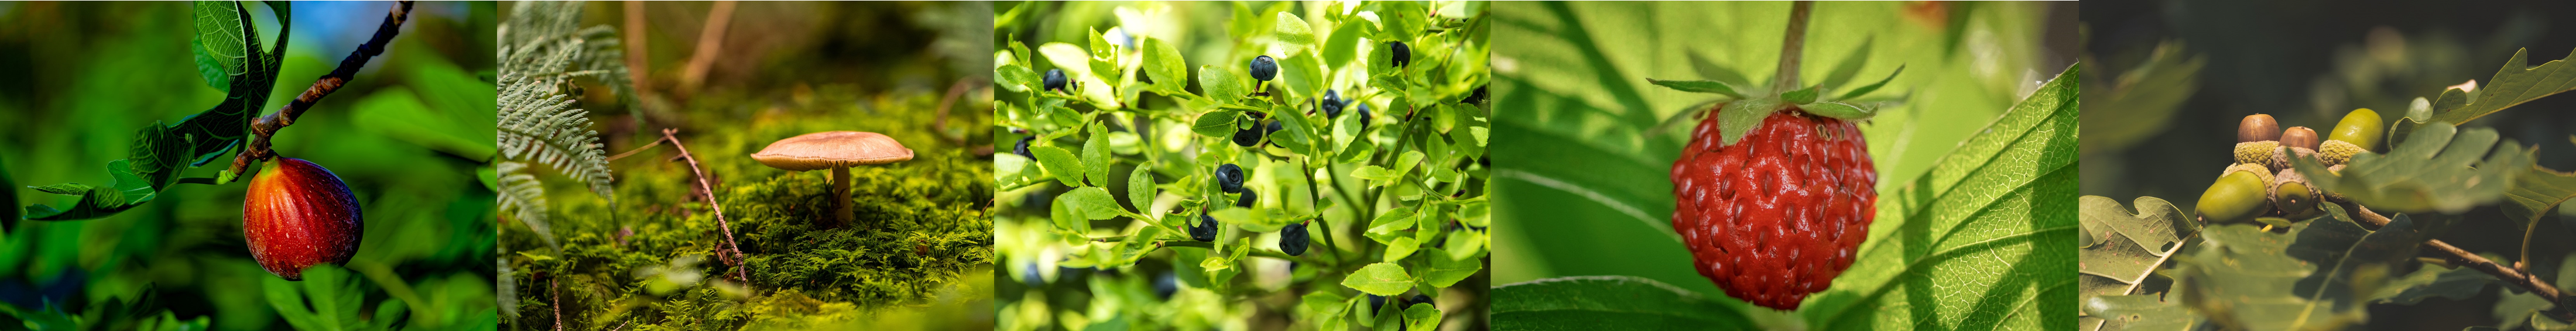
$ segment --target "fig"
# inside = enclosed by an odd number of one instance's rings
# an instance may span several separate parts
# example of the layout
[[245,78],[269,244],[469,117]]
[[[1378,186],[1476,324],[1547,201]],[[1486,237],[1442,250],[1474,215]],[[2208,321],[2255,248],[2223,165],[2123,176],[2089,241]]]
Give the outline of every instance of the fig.
[[327,169],[301,159],[280,157],[267,165],[250,181],[243,208],[244,235],[252,256],[269,272],[290,281],[300,281],[302,270],[321,263],[337,265],[347,262],[358,250],[363,233],[363,215],[358,201],[343,182]]

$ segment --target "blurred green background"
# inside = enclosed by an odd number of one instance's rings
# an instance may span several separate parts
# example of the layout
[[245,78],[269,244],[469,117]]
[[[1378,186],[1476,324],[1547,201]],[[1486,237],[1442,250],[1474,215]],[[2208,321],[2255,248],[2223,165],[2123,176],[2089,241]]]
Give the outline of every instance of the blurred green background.
[[[549,233],[562,241],[559,253],[519,220],[502,219],[502,251],[516,307],[504,311],[507,329],[546,330],[677,329],[990,330],[992,323],[991,149],[991,63],[989,3],[977,2],[588,2],[580,4],[580,27],[614,27],[631,73],[634,95],[620,95],[606,82],[583,80],[576,108],[586,109],[608,154],[634,153],[611,161],[615,199],[594,195],[582,182],[536,164],[550,202]],[[792,172],[764,166],[748,156],[775,141],[807,133],[837,130],[877,132],[891,137],[916,153],[912,161],[850,168],[856,221],[849,227],[825,227],[831,200],[829,171]],[[702,170],[736,242],[747,255],[748,283],[733,277],[736,269],[713,254],[726,242],[711,207],[698,191],[698,176],[671,143],[652,144],[671,128]],[[502,4],[503,18],[523,15],[523,3]]]
[[[1735,76],[1762,83],[1776,72],[1791,3],[1781,2],[1496,2],[1496,39],[1494,59],[1496,106],[1492,147],[1495,176],[1494,284],[1506,284],[1562,276],[1623,275],[1645,277],[1718,298],[1724,293],[1692,269],[1691,256],[1671,229],[1670,169],[1696,120],[1681,120],[1659,134],[1653,127],[1716,95],[1681,92],[1648,84],[1646,78],[1691,80]],[[2076,60],[2075,2],[1830,2],[1815,4],[1802,59],[1801,81],[1820,81],[1834,65],[1855,57],[1866,63],[1855,80],[1877,80],[1903,64],[1904,72],[1869,98],[1902,97],[1862,124],[1883,195],[1918,176],[1958,144]]]
[[[2083,193],[2125,202],[2144,195],[2165,199],[2188,211],[2230,162],[2236,126],[2244,116],[2260,113],[2273,115],[2282,127],[2303,126],[2323,130],[2357,107],[2373,109],[2388,123],[2404,116],[2411,99],[2436,96],[2446,87],[2477,79],[2483,87],[2502,67],[2522,68],[2568,57],[2576,40],[2576,1],[2303,1],[2166,0],[2156,1],[2087,2],[2081,15],[2088,34],[2084,52],[2090,70],[2086,84],[2082,159]],[[2576,168],[2576,99],[2564,95],[2540,98],[2460,125],[2495,129],[2503,137],[2536,149],[2538,166],[2561,170]],[[2414,305],[2371,305],[2369,330],[2440,330],[2499,325],[2501,311],[2522,312],[2539,303],[2500,304],[2504,289],[2489,289],[2465,300],[2433,299]],[[2525,225],[2509,221],[2498,206],[2486,206],[2461,215],[2465,220],[2436,238],[2470,252],[2516,254],[2522,249]],[[2533,274],[2556,275],[2564,267],[2554,263],[2573,249],[2567,204],[2561,206],[2555,221],[2540,222],[2532,247]],[[2527,63],[2506,63],[2518,49],[2528,49]]]
[[[493,193],[475,180],[474,171],[492,152],[493,90],[490,85],[495,21],[491,2],[422,2],[382,56],[375,58],[348,84],[313,107],[273,139],[277,154],[322,164],[348,184],[365,211],[365,239],[347,267],[361,275],[338,300],[355,299],[369,312],[400,302],[411,308],[404,328],[490,327],[492,308]],[[71,203],[72,197],[39,193],[24,186],[75,182],[103,186],[109,178],[102,165],[125,156],[135,131],[156,121],[174,121],[216,105],[225,95],[200,81],[189,45],[194,31],[188,2],[116,3],[0,2],[0,74],[0,135],[0,162],[15,185],[8,188],[20,199],[7,207]],[[243,185],[177,185],[152,202],[106,219],[61,222],[19,221],[0,242],[0,302],[24,314],[0,317],[0,330],[36,326],[21,321],[63,316],[41,311],[49,305],[107,329],[133,328],[112,324],[136,318],[116,315],[120,308],[140,317],[157,317],[164,309],[181,320],[209,317],[215,330],[271,330],[288,328],[263,293],[290,290],[251,260],[241,234]],[[373,34],[393,2],[299,2],[292,14],[295,27],[266,113],[289,101]],[[266,6],[247,2],[265,43],[277,42],[278,17]],[[210,177],[223,167],[220,163],[189,170],[184,176]],[[150,290],[157,301],[130,303]]]

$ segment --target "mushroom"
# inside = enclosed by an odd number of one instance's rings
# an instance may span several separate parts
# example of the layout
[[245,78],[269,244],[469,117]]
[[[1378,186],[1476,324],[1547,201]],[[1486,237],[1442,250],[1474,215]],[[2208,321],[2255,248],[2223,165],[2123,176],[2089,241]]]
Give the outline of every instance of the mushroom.
[[780,140],[751,155],[754,159],[767,166],[790,171],[801,171],[831,169],[832,173],[836,224],[849,224],[854,218],[850,195],[850,176],[847,169],[852,166],[885,164],[911,160],[915,154],[893,138],[877,133],[850,131],[830,131],[806,134]]

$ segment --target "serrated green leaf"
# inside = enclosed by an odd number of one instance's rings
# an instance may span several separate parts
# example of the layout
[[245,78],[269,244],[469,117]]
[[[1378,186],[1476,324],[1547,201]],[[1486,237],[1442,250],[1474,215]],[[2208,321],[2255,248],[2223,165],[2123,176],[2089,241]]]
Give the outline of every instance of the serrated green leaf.
[[2431,237],[2423,229],[2444,227],[2439,220],[2419,222],[2401,213],[2377,231],[2366,230],[2336,210],[2333,216],[2298,223],[2286,234],[2274,234],[2252,225],[2224,225],[2208,229],[2204,246],[2182,259],[2175,291],[2186,306],[2215,323],[2229,328],[2276,330],[2335,329],[2358,324],[2367,319],[2364,303],[2399,276],[2391,273],[2405,263],[2411,263],[2418,247]]
[[1362,33],[1362,27],[1369,26],[1364,22],[1353,22],[1345,21],[1338,25],[1325,40],[1320,51],[1324,64],[1337,68],[1347,67],[1356,57],[1358,47],[1357,42]]
[[1442,315],[1439,309],[1429,303],[1417,303],[1404,310],[1404,319],[1407,330],[1438,330]]
[[1415,225],[1416,207],[1408,206],[1391,209],[1380,214],[1369,223],[1369,232],[1383,232],[1396,231],[1408,229]]
[[1202,114],[1193,120],[1192,131],[1203,136],[1218,138],[1230,138],[1237,130],[1237,123],[1241,117],[1239,111],[1228,109],[1220,109]]
[[1739,301],[1722,301],[1703,298],[1699,294],[1649,279],[1629,276],[1579,276],[1544,279],[1495,287],[1492,291],[1492,323],[1497,326],[1510,325],[1522,330],[1748,330],[1758,327],[1741,312],[1747,305]]
[[2551,209],[2572,198],[2576,198],[2576,173],[2557,172],[2534,164],[2524,172],[2514,177],[2512,183],[2507,186],[2505,194],[2506,202],[2502,206],[2506,216],[2520,224],[2528,224],[2539,219]]
[[2340,174],[2329,172],[2324,164],[2313,158],[2293,158],[2293,166],[2320,189],[2339,194],[2375,210],[2408,213],[2440,212],[2456,214],[2477,206],[2492,203],[2503,197],[2512,175],[2529,170],[2533,161],[2517,143],[2508,140],[2498,145],[2498,136],[2493,129],[2479,128],[2460,131],[2448,123],[2435,122],[2415,131],[2414,137],[2391,149],[2388,154],[2364,153],[2353,156]]
[[[2576,89],[2576,64],[2568,60],[2576,60],[2576,54],[2571,54],[2568,59],[2552,60],[2537,66],[2523,67],[2527,63],[2528,49],[2518,49],[2514,56],[2501,67],[2491,79],[2480,85],[2473,101],[2462,104],[2448,104],[2437,102],[2433,117],[2423,122],[2464,123],[2506,108],[2543,97]],[[2445,92],[2442,96],[2447,100],[2453,94]]]
[[[1150,209],[1157,192],[1150,165],[1137,165],[1132,172],[1128,180],[1128,187],[1130,203],[1141,209]],[[1150,215],[1156,213],[1153,211],[1145,211],[1139,213]]]
[[1413,277],[1408,274],[1404,268],[1396,264],[1380,262],[1368,265],[1356,271],[1344,278],[1341,285],[1373,295],[1386,296],[1394,296],[1403,293],[1412,287]]
[[1222,67],[1211,65],[1203,65],[1199,67],[1198,81],[1200,86],[1207,96],[1222,103],[1235,104],[1242,98],[1249,96],[1248,88],[1245,84],[1243,75]]
[[1049,173],[1065,185],[1075,187],[1081,187],[1086,166],[1070,152],[1055,146],[1034,146],[1029,149],[1037,158],[1042,169]]
[[2078,246],[2080,226],[2077,220],[2077,118],[2080,112],[2079,84],[2081,64],[2070,66],[1940,160],[1925,174],[1879,197],[1879,215],[1870,228],[1870,240],[1856,250],[1854,264],[1825,291],[1809,298],[1797,313],[1817,329],[1866,329],[1876,326],[1913,325],[1919,321],[1946,321],[1952,329],[1988,329],[2021,324],[2066,324],[2044,328],[2072,328],[2074,319],[2045,313],[2048,302],[2073,302],[2078,296],[2077,278],[2050,274],[2050,270],[2075,270],[2081,260],[2077,251],[2064,248]]
[[1089,133],[1090,139],[1084,144],[1081,155],[1082,163],[1085,167],[1084,174],[1094,186],[1109,186],[1109,178],[1111,169],[1110,148],[1107,138],[1110,134],[1106,130],[1102,124],[1094,123]]
[[1774,97],[1765,97],[1727,102],[1717,112],[1721,142],[1721,146],[1732,146],[1764,121],[1770,115],[1780,108],[1782,101]]
[[1071,200],[1058,198],[1049,203],[1050,212],[1049,216],[1057,229],[1077,233],[1088,233],[1090,226],[1082,212],[1077,211],[1071,207]]
[[2137,286],[2182,248],[2182,239],[2197,232],[2197,227],[2185,217],[2180,209],[2163,200],[2152,197],[2140,197],[2135,200],[2138,212],[2133,213],[2116,201],[2102,196],[2082,196],[2081,200],[2080,220],[2087,234],[2101,239],[2097,242],[2082,243],[2080,272],[2086,275],[2102,277],[2111,281],[2098,284],[2087,283],[2083,293],[2090,295],[2123,295],[2136,294]]
[[87,191],[91,189],[91,186],[77,183],[65,183],[51,185],[30,187],[41,192],[64,195],[80,196],[86,194]]
[[2379,291],[2369,297],[2372,303],[2391,303],[2403,305],[2415,305],[2425,299],[2439,297],[2455,300],[2464,300],[2476,295],[2490,286],[2501,284],[2495,277],[2473,268],[2451,268],[2430,264],[2425,264],[2414,272],[2382,286]]
[[1387,262],[1395,262],[1411,255],[1420,248],[1419,246],[1420,242],[1414,237],[1402,237],[1394,240],[1388,244],[1382,256],[1382,261]]
[[1422,273],[1425,281],[1435,287],[1446,288],[1454,285],[1458,282],[1471,276],[1484,268],[1481,261],[1471,256],[1464,258],[1455,257],[1452,252],[1441,248],[1429,248],[1426,254],[1430,261],[1429,266],[1424,268]]
[[1019,64],[1003,65],[996,68],[996,73],[999,78],[998,81],[1009,90],[1016,92],[1025,92],[1032,91],[1042,88],[1043,81],[1041,76],[1030,68]]
[[1143,62],[1145,74],[1154,81],[1154,86],[1166,95],[1185,94],[1189,79],[1187,72],[1188,66],[1178,50],[1165,41],[1158,38],[1146,38],[1142,44],[1144,57]]
[[[2190,330],[2200,326],[2206,320],[2192,313],[2177,300],[2165,300],[2163,295],[2154,294],[2131,295],[2087,296],[2081,304],[2082,311],[2090,317],[2104,321],[2098,330]],[[2084,328],[2084,330],[2097,330],[2096,328]]]
[[1648,81],[1652,84],[1686,92],[1722,94],[1735,99],[1747,99],[1742,89],[1720,81],[1708,80],[1660,80],[1648,78]]
[[1351,176],[1364,180],[1368,180],[1371,187],[1382,186],[1387,182],[1391,182],[1400,177],[1401,174],[1375,165],[1366,165],[1354,171]]
[[52,221],[94,219],[107,217],[150,201],[157,196],[157,191],[151,188],[146,180],[133,172],[129,161],[121,159],[109,162],[106,167],[112,180],[109,186],[90,187],[81,194],[82,198],[73,204],[69,210],[61,210],[47,205],[39,204],[26,207],[26,219]]
[[1076,214],[1087,220],[1103,220],[1122,216],[1127,213],[1106,190],[1099,187],[1079,187],[1057,198],[1068,202],[1068,208]]

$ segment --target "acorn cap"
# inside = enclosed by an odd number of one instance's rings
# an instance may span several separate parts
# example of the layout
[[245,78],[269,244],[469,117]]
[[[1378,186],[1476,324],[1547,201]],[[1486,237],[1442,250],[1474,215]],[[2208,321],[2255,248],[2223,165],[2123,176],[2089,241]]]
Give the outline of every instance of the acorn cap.
[[795,171],[821,170],[852,166],[885,164],[906,161],[914,158],[914,153],[896,140],[878,133],[850,131],[827,131],[807,134],[780,140],[769,145],[751,156],[762,164],[779,169]]

